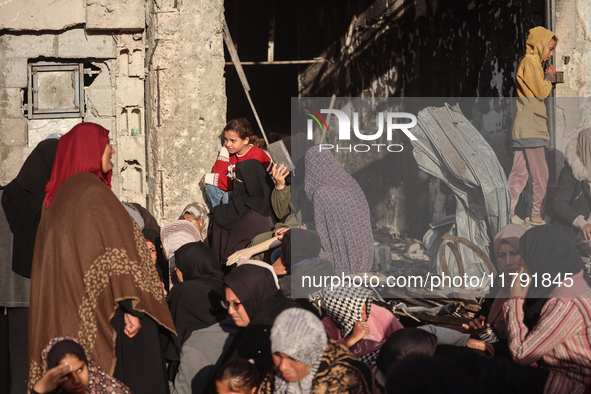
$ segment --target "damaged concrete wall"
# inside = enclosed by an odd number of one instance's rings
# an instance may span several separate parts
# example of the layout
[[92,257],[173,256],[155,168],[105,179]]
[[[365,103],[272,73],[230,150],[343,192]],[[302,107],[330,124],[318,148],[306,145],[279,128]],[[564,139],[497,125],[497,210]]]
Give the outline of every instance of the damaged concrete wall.
[[[136,202],[146,206],[148,189],[147,182],[145,102],[146,16],[147,1],[143,0],[67,0],[37,1],[4,1],[0,5],[0,29],[4,31],[0,39],[0,56],[3,60],[0,71],[0,184],[5,184],[14,178],[29,152],[45,137],[54,133],[64,133],[82,121],[95,122],[110,130],[117,152],[114,158],[113,190],[121,200]],[[27,101],[28,65],[42,63],[83,63],[85,71],[84,102],[86,110],[83,118],[28,119],[23,104]]]
[[[534,2],[524,0],[518,1],[465,2],[416,0],[412,1],[376,1],[356,18],[349,30],[324,51],[324,57],[332,61],[313,65],[300,72],[300,95],[314,97],[346,96],[361,97],[510,97],[515,94],[513,81],[515,69],[525,50],[525,38],[530,27],[543,24],[544,9],[542,0]],[[371,201],[380,201],[372,207],[372,222],[376,230],[421,237],[431,221],[453,212],[450,194],[441,183],[418,171],[410,150],[410,144],[406,144],[405,151],[399,154],[390,154],[379,161],[368,159],[372,156],[352,155],[341,151],[338,155],[350,173],[355,176]],[[471,108],[462,108],[466,116],[472,120],[498,154],[503,167],[509,172],[512,159],[508,145],[513,113],[501,100],[494,105],[484,98]],[[329,23],[330,15],[318,14],[317,24],[323,26]],[[441,103],[424,99],[424,107]],[[314,56],[307,47],[308,57]]]
[[204,201],[204,196],[199,184],[202,175],[211,171],[221,145],[219,137],[226,120],[226,107],[222,26],[223,2],[217,1],[182,2],[173,0],[163,0],[150,3],[147,37],[147,73],[146,127],[148,138],[148,162],[149,208],[162,224],[177,219],[185,205],[194,201]]
[[580,130],[591,127],[591,12],[591,5],[588,1],[562,0],[556,0],[555,32],[559,41],[555,51],[554,62],[558,71],[564,71],[564,83],[556,85],[556,149],[558,153],[555,158],[556,176],[564,165],[564,150],[569,141],[576,136]]

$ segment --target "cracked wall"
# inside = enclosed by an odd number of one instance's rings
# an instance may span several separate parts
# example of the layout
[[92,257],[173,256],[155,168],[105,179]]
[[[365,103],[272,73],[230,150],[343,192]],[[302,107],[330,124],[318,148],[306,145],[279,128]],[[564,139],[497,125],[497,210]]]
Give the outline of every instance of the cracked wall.
[[[198,184],[201,177],[193,174],[209,172],[219,149],[219,134],[225,122],[225,94],[221,29],[223,2],[201,1],[183,5],[180,1],[144,0],[7,0],[0,3],[0,56],[3,60],[0,70],[0,184],[6,184],[14,178],[28,154],[43,138],[54,133],[64,133],[82,121],[95,122],[110,130],[115,149],[112,190],[123,201],[136,202],[153,209],[165,207],[154,212],[159,220],[173,220],[189,201],[204,201]],[[28,63],[82,63],[89,75],[85,76],[84,101],[86,111],[83,118],[28,119],[24,105],[27,101]],[[158,72],[161,78],[159,89],[156,82]],[[167,181],[162,189],[162,178]]]
[[199,183],[203,174],[210,172],[221,145],[219,137],[226,122],[226,106],[222,26],[223,2],[204,1],[186,2],[163,0],[150,3],[147,37],[148,54],[147,61],[146,107],[147,111],[148,161],[149,208],[161,223],[177,219],[186,205],[194,201],[204,201],[204,195]]

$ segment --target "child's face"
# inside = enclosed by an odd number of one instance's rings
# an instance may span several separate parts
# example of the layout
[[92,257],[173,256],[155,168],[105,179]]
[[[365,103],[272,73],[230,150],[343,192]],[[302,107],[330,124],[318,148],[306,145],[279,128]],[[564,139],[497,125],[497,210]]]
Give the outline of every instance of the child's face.
[[553,56],[553,52],[557,45],[557,41],[553,39],[547,44],[543,57],[542,61],[546,61],[549,59]]
[[241,139],[237,133],[232,130],[229,130],[224,132],[225,141],[224,144],[230,154],[237,154],[241,155],[245,153],[249,150],[249,138]]
[[85,394],[87,391],[87,387],[89,383],[89,372],[86,363],[78,358],[78,356],[68,354],[58,363],[70,365],[72,368],[72,372],[68,375],[66,380],[58,385],[66,394]]

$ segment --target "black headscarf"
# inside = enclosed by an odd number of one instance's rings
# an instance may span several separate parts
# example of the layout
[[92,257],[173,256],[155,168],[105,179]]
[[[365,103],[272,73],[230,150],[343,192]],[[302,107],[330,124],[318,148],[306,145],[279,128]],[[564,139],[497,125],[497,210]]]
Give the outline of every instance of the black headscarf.
[[141,231],[146,239],[153,243],[156,249],[157,255],[156,269],[157,269],[159,276],[161,280],[164,284],[166,289],[169,288],[168,261],[167,261],[163,251],[161,241],[160,232],[149,228],[145,228]]
[[293,228],[284,233],[281,244],[284,260],[287,266],[291,266],[292,264],[296,264],[305,259],[318,257],[321,247],[320,239],[317,234],[311,231],[295,228]]
[[[584,265],[576,248],[563,231],[556,227],[547,225],[535,227],[527,231],[520,239],[520,253],[526,264],[530,275],[537,274],[537,286],[532,283],[529,288],[524,306],[525,323],[530,329],[536,324],[543,306],[550,294],[557,285],[555,279],[559,274],[562,281],[565,273],[575,274],[583,269]],[[550,275],[550,285],[544,286],[549,282],[542,282],[544,273]]]
[[230,230],[246,212],[250,209],[264,216],[270,216],[272,212],[270,201],[271,192],[274,186],[271,178],[261,163],[257,160],[252,159],[236,163],[235,171],[236,178],[233,182],[233,195],[231,200],[226,204],[216,206],[212,212],[216,223],[223,228]]
[[30,154],[21,168],[16,178],[5,187],[2,197],[2,204],[13,235],[13,249],[12,268],[14,272],[27,277],[31,277],[31,267],[36,234],[41,216],[41,210],[45,196],[45,186],[50,178],[59,139],[48,139],[40,142]]
[[204,243],[200,241],[186,244],[180,247],[175,253],[175,260],[176,266],[183,275],[183,282],[176,284],[171,290],[167,298],[170,309],[181,345],[188,337],[192,331],[208,327],[223,319],[226,312],[220,304],[223,297],[223,287],[221,267],[210,248]]
[[67,354],[73,354],[77,356],[82,361],[88,365],[88,360],[86,355],[82,346],[73,340],[69,339],[65,339],[52,346],[47,355],[47,369],[51,369],[58,365],[59,361],[63,359]]
[[266,300],[278,293],[278,289],[271,270],[252,264],[244,264],[236,267],[226,276],[224,282],[236,295],[244,307],[248,317],[252,320],[260,305]]

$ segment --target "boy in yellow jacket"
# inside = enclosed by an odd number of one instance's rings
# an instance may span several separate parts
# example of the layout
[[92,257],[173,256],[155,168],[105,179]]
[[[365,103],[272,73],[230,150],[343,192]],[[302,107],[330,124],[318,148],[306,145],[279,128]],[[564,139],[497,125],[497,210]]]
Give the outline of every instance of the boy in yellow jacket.
[[552,88],[552,80],[556,72],[555,66],[551,65],[543,70],[541,63],[547,61],[552,56],[557,44],[557,39],[554,33],[538,25],[530,30],[526,42],[526,54],[519,63],[515,78],[515,83],[517,91],[517,111],[512,131],[512,142],[511,146],[514,150],[513,166],[508,179],[511,201],[511,216],[514,223],[523,224],[522,220],[515,215],[515,209],[520,195],[527,183],[528,177],[532,176],[533,196],[533,205],[530,218],[526,219],[527,223],[533,225],[545,224],[544,219],[544,212],[549,172],[545,156],[545,149],[548,145],[549,136],[544,98],[548,97]]

